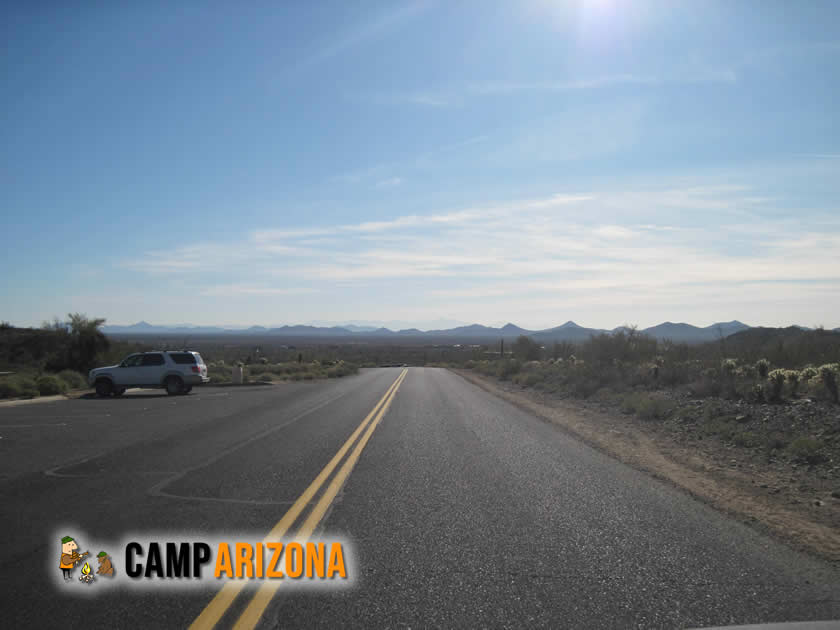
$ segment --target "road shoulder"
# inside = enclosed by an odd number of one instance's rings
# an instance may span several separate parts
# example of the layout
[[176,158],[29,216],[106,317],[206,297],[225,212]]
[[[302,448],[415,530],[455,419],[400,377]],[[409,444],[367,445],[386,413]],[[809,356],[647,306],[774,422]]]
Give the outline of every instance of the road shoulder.
[[591,446],[625,463],[675,485],[696,498],[796,548],[836,564],[840,562],[840,526],[818,522],[805,513],[787,507],[777,495],[763,495],[754,475],[748,471],[725,470],[695,450],[686,448],[645,431],[640,427],[621,417],[588,409],[569,401],[559,400],[541,401],[531,392],[506,387],[498,381],[461,369],[450,370],[471,383],[544,420],[559,426]]

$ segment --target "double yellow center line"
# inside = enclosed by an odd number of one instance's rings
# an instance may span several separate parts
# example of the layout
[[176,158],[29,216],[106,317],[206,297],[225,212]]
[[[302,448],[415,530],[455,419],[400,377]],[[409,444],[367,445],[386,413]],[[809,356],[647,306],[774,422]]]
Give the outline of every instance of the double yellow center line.
[[[295,537],[299,541],[304,541],[312,535],[339,491],[347,479],[374,431],[387,411],[396,393],[406,376],[408,370],[403,370],[376,405],[355,430],[335,455],[266,536],[264,542],[279,541],[284,537],[342,460],[343,464],[324,491],[297,531]],[[242,580],[226,583],[191,625],[189,630],[206,630],[214,627],[224,615],[248,582]],[[263,583],[234,626],[238,630],[254,628],[280,585],[277,580]],[[345,459],[345,455],[352,448],[351,454]]]

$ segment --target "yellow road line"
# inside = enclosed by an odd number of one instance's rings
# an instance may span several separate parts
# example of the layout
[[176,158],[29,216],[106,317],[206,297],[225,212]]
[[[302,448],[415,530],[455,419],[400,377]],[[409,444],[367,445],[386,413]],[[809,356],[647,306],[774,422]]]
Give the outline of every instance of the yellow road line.
[[[282,538],[323,484],[371,420],[389,399],[390,395],[395,392],[407,372],[405,369],[388,389],[372,410],[350,436],[336,454],[266,536],[264,541],[277,540]],[[226,612],[237,596],[248,582],[242,580],[225,584],[190,626],[188,630],[208,630],[214,627]]]
[[[408,371],[403,371],[396,383],[396,387],[386,402],[380,409],[376,417],[331,482],[296,534],[295,539],[299,542],[303,543],[310,537],[322,519],[338,492],[346,481],[370,438],[387,411]],[[262,584],[255,595],[234,626],[234,630],[251,630],[256,626],[274,595],[281,585],[279,581],[269,581]]]

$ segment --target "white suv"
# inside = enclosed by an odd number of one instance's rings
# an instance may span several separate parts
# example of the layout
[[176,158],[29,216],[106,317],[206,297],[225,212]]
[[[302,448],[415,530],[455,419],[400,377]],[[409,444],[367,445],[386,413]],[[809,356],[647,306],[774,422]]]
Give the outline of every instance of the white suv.
[[154,388],[165,388],[169,395],[187,394],[194,386],[208,383],[207,368],[199,353],[188,351],[156,351],[130,355],[118,365],[96,368],[90,371],[87,382],[95,388],[98,396],[106,397],[112,394],[118,396],[123,394],[128,387]]

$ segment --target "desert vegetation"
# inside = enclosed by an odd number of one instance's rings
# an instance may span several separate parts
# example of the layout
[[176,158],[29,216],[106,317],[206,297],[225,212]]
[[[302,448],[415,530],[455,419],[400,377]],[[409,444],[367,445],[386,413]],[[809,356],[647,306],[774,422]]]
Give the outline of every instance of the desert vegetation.
[[[521,385],[580,398],[604,397],[679,388],[699,398],[716,397],[753,402],[779,403],[805,396],[837,403],[840,362],[825,359],[840,358],[840,333],[816,331],[786,339],[779,337],[773,347],[774,362],[765,357],[754,359],[755,348],[743,339],[730,341],[733,351],[742,350],[731,356],[726,355],[727,343],[692,346],[658,341],[629,329],[610,335],[598,335],[579,345],[565,343],[549,348],[542,347],[526,337],[520,337],[505,356],[463,361],[463,367]],[[812,342],[818,337],[824,337],[825,345],[817,345]],[[745,338],[753,332],[741,333]]]
[[[199,351],[207,363],[212,382],[221,384],[230,383],[233,365],[243,365],[245,382],[305,381],[346,376],[358,372],[358,364],[342,356],[338,348],[330,346],[291,347],[280,344],[259,347],[243,339],[201,340],[178,339],[172,336],[161,338],[124,339],[106,337],[100,329],[106,320],[73,313],[63,322],[56,318],[38,328],[15,328],[4,321],[0,327],[0,399],[25,398],[60,394],[87,389],[86,374],[92,367],[117,364],[130,353],[154,350],[173,350],[186,348]],[[386,359],[394,358],[384,349],[368,352],[344,352],[369,366],[379,364],[380,355]]]
[[223,360],[208,361],[208,373],[214,384],[225,384],[231,382],[233,366],[237,365],[243,368],[243,378],[245,383],[255,383],[259,382],[268,383],[276,381],[309,381],[326,378],[338,378],[358,373],[358,366],[344,361],[316,360],[308,362],[298,362],[294,361],[271,363],[267,360],[248,364],[241,362],[230,365]]
[[566,398],[600,406],[637,419],[655,431],[675,433],[682,439],[715,441],[728,448],[751,450],[767,460],[778,458],[808,466],[833,467],[840,464],[840,409],[837,386],[840,381],[840,333],[819,330],[777,329],[771,334],[765,329],[746,331],[712,344],[689,346],[658,341],[630,329],[616,334],[594,336],[584,343],[542,347],[527,338],[520,338],[504,356],[464,361],[460,366],[544,397]]

